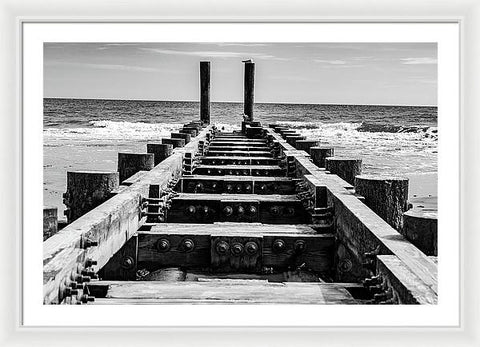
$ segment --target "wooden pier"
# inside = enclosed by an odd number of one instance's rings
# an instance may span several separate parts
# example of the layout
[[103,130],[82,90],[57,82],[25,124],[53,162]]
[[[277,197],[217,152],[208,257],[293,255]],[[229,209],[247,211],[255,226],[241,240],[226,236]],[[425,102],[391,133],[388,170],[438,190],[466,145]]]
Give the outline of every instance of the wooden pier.
[[[403,236],[401,217],[408,207],[403,198],[409,182],[399,178],[367,180],[361,175],[361,161],[357,158],[335,158],[333,148],[320,146],[315,139],[306,139],[294,131],[276,124],[265,126],[253,120],[253,100],[254,62],[245,63],[245,115],[240,132],[222,132],[210,124],[210,64],[202,61],[200,70],[201,82],[201,120],[188,123],[171,137],[147,146],[149,154],[119,155],[120,182],[108,191],[109,197],[95,200],[99,193],[93,188],[83,189],[85,205],[73,199],[82,187],[68,187],[69,215],[73,217],[67,226],[44,241],[44,304],[112,304],[255,303],[328,304],[437,304],[437,265],[435,259],[428,256]],[[380,187],[401,185],[404,189],[388,190]],[[409,221],[409,229],[416,224]],[[104,182],[95,174],[96,181]]]

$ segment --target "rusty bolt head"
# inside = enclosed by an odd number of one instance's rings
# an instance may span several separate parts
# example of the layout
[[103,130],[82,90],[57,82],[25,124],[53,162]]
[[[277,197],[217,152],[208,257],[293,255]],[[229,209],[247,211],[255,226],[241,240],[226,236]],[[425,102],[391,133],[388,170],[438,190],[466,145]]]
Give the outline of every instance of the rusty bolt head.
[[238,256],[242,254],[244,249],[244,246],[240,243],[237,242],[233,244],[231,248],[231,252],[234,256]]
[[230,184],[229,183],[226,187],[226,191],[230,193],[231,192],[233,191],[233,186]]
[[195,206],[191,205],[186,208],[186,213],[187,215],[191,215],[195,214],[196,210]]
[[250,241],[245,244],[245,250],[247,254],[252,255],[256,254],[258,251],[258,246],[256,242]]
[[133,258],[129,256],[127,256],[123,258],[121,262],[121,267],[127,270],[129,270],[133,268],[135,264],[135,262]]
[[233,210],[231,206],[225,206],[223,210],[223,214],[226,216],[231,216],[233,214]]
[[259,187],[261,192],[266,192],[267,190],[267,186],[264,184],[263,184]]
[[159,252],[166,252],[171,249],[169,248],[171,247],[170,243],[168,239],[163,238],[159,240],[158,240],[156,244],[156,247]]
[[225,241],[220,241],[216,243],[216,248],[215,248],[218,254],[223,255],[227,254],[227,253],[229,249],[229,244]]
[[284,251],[285,251],[286,247],[285,242],[281,239],[277,239],[273,241],[272,248],[275,253],[280,253]]
[[184,239],[182,243],[182,250],[185,252],[190,252],[194,250],[195,246],[193,240],[189,239]]
[[292,207],[287,207],[284,212],[286,216],[293,216],[295,213],[295,209]]
[[201,192],[202,192],[204,187],[202,183],[197,183],[195,187],[196,191]]
[[296,240],[294,244],[294,249],[296,253],[303,253],[306,249],[306,244],[304,240]]
[[237,185],[235,188],[237,193],[240,193],[242,190],[242,186],[241,185]]
[[245,209],[244,207],[240,205],[239,207],[238,205],[237,211],[238,215],[243,215],[245,213]]
[[247,213],[252,216],[253,214],[254,216],[257,212],[257,208],[254,205],[250,205],[247,210]]
[[213,190],[216,190],[218,186],[217,183],[213,183],[211,187]]
[[274,206],[270,208],[270,214],[275,215],[273,216],[278,216],[280,213],[280,208],[278,206]]
[[252,188],[250,184],[246,184],[248,185],[245,185],[245,192],[251,192]]

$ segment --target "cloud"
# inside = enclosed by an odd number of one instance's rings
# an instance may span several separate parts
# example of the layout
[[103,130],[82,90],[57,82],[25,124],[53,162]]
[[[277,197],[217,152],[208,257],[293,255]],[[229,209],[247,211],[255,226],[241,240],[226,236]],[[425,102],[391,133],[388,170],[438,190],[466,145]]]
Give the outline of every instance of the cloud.
[[88,63],[70,62],[50,61],[45,63],[46,66],[64,66],[84,68],[98,69],[109,70],[131,71],[148,72],[155,72],[164,71],[161,69],[141,66],[118,64],[104,64]]
[[161,54],[174,55],[181,55],[202,57],[219,58],[253,58],[257,59],[278,60],[288,60],[290,59],[277,57],[269,54],[259,53],[244,52],[226,51],[187,51],[168,49],[150,48],[146,48],[142,47],[144,48],[139,48],[140,50],[150,52]]
[[327,60],[315,59],[314,61],[318,63],[333,65],[343,65],[347,64],[347,62],[343,60]]
[[402,64],[409,65],[437,64],[437,59],[428,57],[419,57],[417,58],[404,58],[400,59],[402,62]]

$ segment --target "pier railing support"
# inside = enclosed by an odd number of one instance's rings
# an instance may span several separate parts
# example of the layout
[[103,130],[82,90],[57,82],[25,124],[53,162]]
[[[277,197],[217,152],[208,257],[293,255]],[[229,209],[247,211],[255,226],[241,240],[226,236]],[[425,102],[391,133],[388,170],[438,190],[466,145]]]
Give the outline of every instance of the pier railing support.
[[200,97],[200,119],[203,124],[210,124],[210,62],[206,61],[202,61],[200,64],[200,90],[201,88]]
[[244,113],[246,117],[245,121],[252,122],[253,120],[253,116],[254,94],[254,83],[255,67],[255,63],[249,61],[245,61],[244,88]]

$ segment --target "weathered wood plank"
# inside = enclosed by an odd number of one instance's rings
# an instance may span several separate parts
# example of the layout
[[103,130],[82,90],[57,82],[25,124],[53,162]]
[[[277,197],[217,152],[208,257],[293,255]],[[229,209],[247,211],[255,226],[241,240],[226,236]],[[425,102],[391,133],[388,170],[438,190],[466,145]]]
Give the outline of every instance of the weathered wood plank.
[[259,280],[220,280],[189,282],[160,282],[156,281],[124,282],[101,282],[96,285],[104,284],[109,286],[107,297],[103,299],[98,299],[93,303],[98,305],[107,304],[226,304],[231,303],[254,304],[354,304],[357,303],[345,288],[340,285],[327,283],[306,283],[299,282],[275,283]]
[[388,281],[388,287],[391,288],[399,299],[401,304],[437,304],[437,294],[429,287],[415,274],[395,255],[383,255],[378,257],[377,268],[379,273]]

